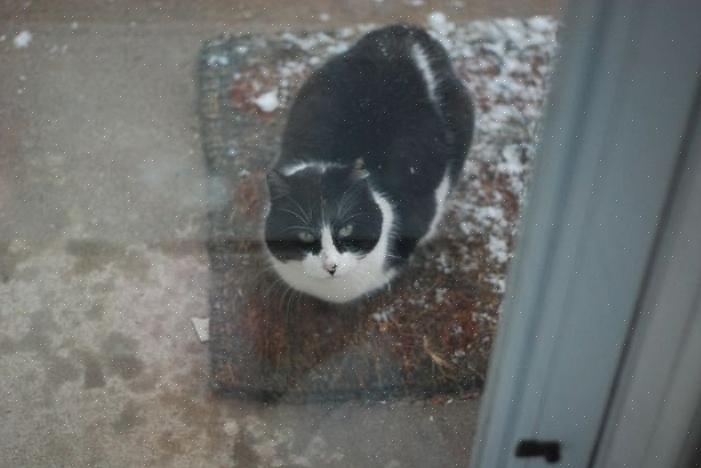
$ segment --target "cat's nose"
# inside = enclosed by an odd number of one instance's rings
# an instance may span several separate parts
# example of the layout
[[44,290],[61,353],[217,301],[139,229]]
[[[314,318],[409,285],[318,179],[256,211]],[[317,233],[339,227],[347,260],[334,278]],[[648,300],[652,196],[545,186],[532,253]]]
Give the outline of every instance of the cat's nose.
[[336,264],[332,264],[330,265],[326,265],[325,268],[332,276],[334,275],[337,269],[337,265]]

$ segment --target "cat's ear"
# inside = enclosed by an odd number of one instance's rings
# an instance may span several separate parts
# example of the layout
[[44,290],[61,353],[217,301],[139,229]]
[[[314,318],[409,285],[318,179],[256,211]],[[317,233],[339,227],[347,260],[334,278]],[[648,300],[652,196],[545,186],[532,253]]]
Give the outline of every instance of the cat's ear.
[[365,166],[364,160],[362,158],[358,158],[355,162],[352,170],[351,177],[355,180],[359,180],[367,178],[370,175]]
[[271,198],[274,199],[282,197],[288,194],[290,189],[288,182],[283,174],[278,171],[273,169],[267,173],[267,182]]

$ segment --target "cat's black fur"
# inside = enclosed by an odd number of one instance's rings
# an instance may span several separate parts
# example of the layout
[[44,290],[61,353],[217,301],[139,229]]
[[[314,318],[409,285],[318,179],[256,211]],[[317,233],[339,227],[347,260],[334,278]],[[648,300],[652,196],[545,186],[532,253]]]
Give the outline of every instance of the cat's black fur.
[[[323,193],[327,193],[327,203],[336,204],[349,187],[365,185],[383,194],[394,207],[395,219],[388,260],[393,266],[409,257],[418,242],[427,232],[436,210],[435,191],[448,170],[451,187],[456,181],[462,169],[472,136],[473,112],[468,93],[456,75],[444,48],[419,27],[396,25],[374,31],[363,37],[348,51],[331,59],[311,76],[301,89],[290,111],[283,137],[281,154],[269,176],[270,195],[281,204],[312,206]],[[268,216],[266,232],[267,243],[272,253],[281,260],[290,255],[319,246],[297,245],[281,232],[291,223],[298,224],[296,218],[279,211]],[[367,232],[358,232],[367,242],[360,250],[372,248],[379,235],[378,207],[368,198],[367,192],[359,202],[358,210],[367,209]],[[412,57],[412,47],[417,42],[426,53],[436,77],[435,103],[428,97],[427,84]],[[324,173],[306,170],[286,178],[275,171],[298,163],[311,161],[338,164]],[[353,168],[359,158],[364,162],[367,178],[359,177]]]

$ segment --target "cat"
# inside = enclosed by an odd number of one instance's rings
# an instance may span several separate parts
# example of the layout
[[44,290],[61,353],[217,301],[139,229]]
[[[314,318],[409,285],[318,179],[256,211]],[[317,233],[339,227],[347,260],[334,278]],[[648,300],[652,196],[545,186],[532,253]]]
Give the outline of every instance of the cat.
[[368,33],[346,52],[330,59],[303,84],[290,110],[282,138],[281,153],[266,177],[270,198],[264,226],[266,249],[274,270],[292,288],[328,302],[343,303],[365,297],[389,284],[401,270],[417,246],[433,237],[440,223],[448,193],[460,176],[472,137],[474,121],[472,104],[468,93],[454,71],[445,49],[425,31],[416,26],[394,25]]

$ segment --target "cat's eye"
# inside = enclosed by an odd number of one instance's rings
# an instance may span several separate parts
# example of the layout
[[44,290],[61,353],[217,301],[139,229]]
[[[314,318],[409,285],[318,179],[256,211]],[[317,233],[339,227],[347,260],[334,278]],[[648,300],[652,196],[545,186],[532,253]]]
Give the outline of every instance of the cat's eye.
[[348,224],[338,230],[338,233],[339,237],[343,238],[347,237],[351,235],[353,231],[353,226],[352,224]]
[[306,243],[310,243],[314,242],[315,238],[314,235],[309,232],[305,231],[301,231],[298,233],[298,237],[302,242]]

